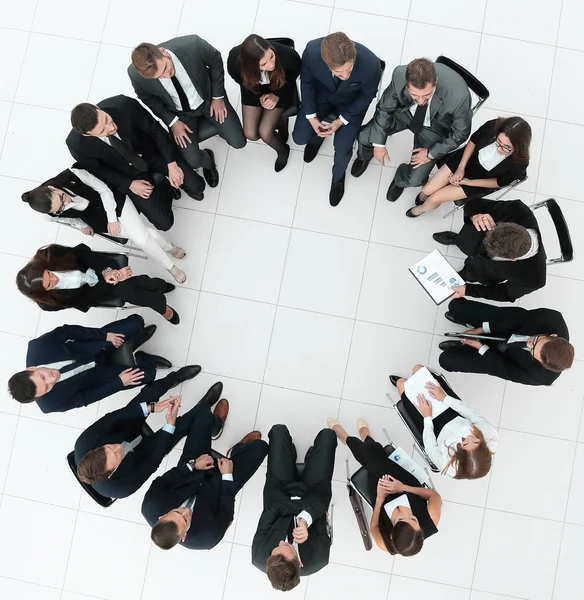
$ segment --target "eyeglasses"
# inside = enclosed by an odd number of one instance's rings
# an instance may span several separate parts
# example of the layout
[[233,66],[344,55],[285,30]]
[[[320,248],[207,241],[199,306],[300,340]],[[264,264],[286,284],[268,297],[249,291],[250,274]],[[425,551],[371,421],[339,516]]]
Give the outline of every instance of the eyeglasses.
[[61,193],[58,193],[59,200],[60,202],[60,206],[58,210],[54,213],[55,216],[59,216],[65,209],[65,195],[62,191]]
[[498,137],[495,140],[495,145],[505,153],[509,154],[510,153],[514,150],[513,146],[506,145],[501,143]]
[[531,355],[534,356],[534,352],[537,345],[541,339],[545,337],[545,336],[541,335],[537,335],[533,338],[533,342],[531,347],[530,350]]

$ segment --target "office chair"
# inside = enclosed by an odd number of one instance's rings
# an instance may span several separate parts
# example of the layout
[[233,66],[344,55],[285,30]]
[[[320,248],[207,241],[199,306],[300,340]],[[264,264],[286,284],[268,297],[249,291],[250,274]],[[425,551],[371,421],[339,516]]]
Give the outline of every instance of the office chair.
[[569,262],[573,260],[573,247],[569,230],[562,211],[556,200],[552,198],[534,204],[531,208],[533,212],[544,206],[547,207],[550,216],[554,224],[558,237],[561,253],[560,257],[546,260],[548,265],[564,262]]
[[435,63],[442,64],[454,71],[463,78],[469,89],[477,96],[478,100],[472,108],[473,117],[486,100],[490,97],[490,93],[486,86],[474,75],[467,70],[467,69],[448,57],[441,55],[436,58]]

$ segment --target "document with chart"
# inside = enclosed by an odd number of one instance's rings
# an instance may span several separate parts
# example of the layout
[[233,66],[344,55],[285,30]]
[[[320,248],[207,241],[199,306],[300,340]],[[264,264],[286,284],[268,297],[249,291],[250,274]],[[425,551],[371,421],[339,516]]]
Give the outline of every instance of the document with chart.
[[457,272],[444,257],[439,250],[434,250],[429,254],[418,262],[409,268],[409,270],[424,289],[434,301],[436,304],[440,304],[453,295],[452,287],[465,284],[464,280],[459,276]]

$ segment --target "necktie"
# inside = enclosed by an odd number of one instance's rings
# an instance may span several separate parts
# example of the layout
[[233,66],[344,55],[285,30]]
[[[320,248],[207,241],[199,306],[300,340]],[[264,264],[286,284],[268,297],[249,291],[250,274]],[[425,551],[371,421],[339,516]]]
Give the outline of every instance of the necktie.
[[341,82],[341,80],[335,75],[333,75],[333,81],[335,85],[336,88],[338,88]]
[[131,452],[139,445],[142,440],[142,436],[140,435],[133,440],[134,441],[129,442],[125,442],[125,441],[121,444],[124,450],[124,456],[130,452]]
[[419,133],[422,129],[424,125],[424,121],[428,106],[428,102],[425,103],[427,104],[421,105],[418,104],[415,112],[410,122],[409,129],[415,134]]
[[87,360],[71,361],[69,364],[65,365],[59,369],[60,373],[63,374],[88,364],[94,362],[94,361],[90,359],[85,359]]
[[112,134],[109,138],[111,146],[129,163],[141,172],[146,172],[149,170],[148,163],[119,138]]
[[190,111],[191,109],[186,95],[181,85],[176,76],[172,76],[171,81],[173,84],[178,95],[181,106],[183,111]]

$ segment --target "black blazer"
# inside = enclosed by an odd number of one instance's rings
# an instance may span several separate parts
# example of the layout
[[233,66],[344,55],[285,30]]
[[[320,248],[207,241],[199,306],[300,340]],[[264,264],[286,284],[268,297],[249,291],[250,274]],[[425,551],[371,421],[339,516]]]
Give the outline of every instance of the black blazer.
[[[123,498],[131,495],[139,489],[157,469],[165,455],[172,449],[176,442],[175,436],[161,429],[150,436],[144,437],[141,443],[131,452],[127,454],[110,478],[93,486],[100,494],[114,498]],[[123,441],[131,442],[141,434],[141,430],[146,418],[139,403],[134,399],[125,407],[109,413],[105,415],[82,433],[75,443],[75,459],[76,465],[90,450],[109,444],[117,444]]]
[[[301,571],[302,576],[310,575],[319,571],[328,564],[331,543],[326,522],[326,513],[328,509],[328,500],[314,490],[308,490],[303,483],[296,483],[294,491],[289,495],[301,495],[301,500],[278,500],[265,506],[259,521],[257,530],[252,543],[252,562],[259,570],[266,571],[266,562],[274,548],[287,537],[294,519],[302,510],[306,510],[314,519],[309,531],[308,539],[298,547],[301,560],[304,566]],[[264,497],[267,505],[270,493],[269,489],[264,489]]]
[[[569,332],[564,318],[558,311],[546,308],[541,308],[529,310],[517,307],[507,307],[500,310],[505,312],[501,317],[489,320],[489,328],[492,335],[508,339],[513,334],[533,336],[540,334],[555,334],[569,341]],[[507,380],[528,385],[550,385],[558,378],[560,374],[547,369],[528,352],[514,344],[509,344],[498,348],[502,351],[488,350],[482,357],[489,365],[489,374]]]
[[105,348],[112,347],[106,340],[107,333],[104,328],[93,328],[74,325],[64,325],[29,342],[26,360],[26,367],[37,366],[67,360],[79,361],[83,363],[94,360],[98,363],[94,368],[77,374],[55,385],[52,390],[36,400],[37,404],[43,413],[62,412],[87,405],[120,391],[124,387],[118,374],[99,365],[102,361],[100,355]]
[[381,76],[381,65],[380,60],[376,55],[363,45],[355,42],[357,56],[351,76],[347,81],[341,81],[337,89],[330,70],[321,56],[322,37],[308,42],[302,56],[301,83],[302,99],[299,118],[303,118],[309,114],[317,113],[317,104],[331,103],[343,117],[348,121],[362,118],[376,94]]
[[186,464],[181,463],[153,481],[144,498],[141,511],[152,528],[160,516],[178,507],[189,498],[196,494],[196,501],[189,530],[182,545],[190,549],[211,549],[221,541],[234,516],[235,488],[234,482],[222,479],[221,474],[215,469],[208,471],[191,471]]
[[[50,217],[58,220],[60,218],[78,218],[82,220],[93,229],[96,233],[107,233],[108,218],[98,191],[83,182],[71,170],[67,169],[42,184],[42,186],[52,186],[66,192],[73,197],[79,196],[89,201],[89,204],[84,211],[79,211],[72,208],[58,215],[48,213]],[[120,216],[126,199],[125,195],[116,190],[112,190],[116,204],[116,216]],[[74,163],[73,168],[83,168],[78,163]]]
[[[301,59],[299,55],[293,48],[277,42],[270,42],[280,62],[285,74],[285,82],[283,86],[273,91],[270,87],[270,92],[277,96],[280,100],[283,106],[288,106],[293,102],[297,92],[296,83],[301,71]],[[240,56],[241,44],[231,49],[229,54],[227,64],[227,69],[230,76],[240,85],[242,97],[242,104],[247,105],[247,104],[256,105],[260,96],[264,93],[263,89],[256,92],[250,90],[243,85],[239,56]]]
[[[546,281],[546,255],[536,218],[530,208],[520,200],[508,201],[498,201],[481,198],[468,200],[464,208],[464,224],[458,236],[457,245],[467,256],[464,266],[466,278],[470,281],[476,281],[483,285],[466,284],[466,296],[501,301],[513,302],[519,298],[544,286]],[[539,249],[536,255],[527,259],[515,261],[494,261],[488,257],[484,248],[485,231],[477,231],[471,220],[472,216],[481,213],[490,214],[496,223],[511,222],[536,231],[539,243]]]
[[[144,109],[136,100],[123,95],[119,95],[100,101],[97,106],[110,115],[118,128],[117,132],[123,142],[143,157],[151,167],[162,158],[166,165],[176,160],[175,149],[170,137],[157,120]],[[115,149],[97,137],[83,135],[72,129],[66,140],[70,153],[81,166],[106,183],[111,188],[125,195],[134,180],[148,177],[126,161]]]
[[[172,52],[180,61],[190,78],[197,92],[204,101],[210,102],[212,98],[225,97],[223,60],[220,52],[203,39],[196,35],[187,35],[163,42],[159,46]],[[131,64],[127,70],[134,90],[139,99],[159,118],[168,126],[179,114],[172,99],[159,80],[143,78]]]

